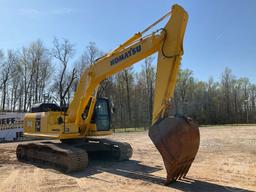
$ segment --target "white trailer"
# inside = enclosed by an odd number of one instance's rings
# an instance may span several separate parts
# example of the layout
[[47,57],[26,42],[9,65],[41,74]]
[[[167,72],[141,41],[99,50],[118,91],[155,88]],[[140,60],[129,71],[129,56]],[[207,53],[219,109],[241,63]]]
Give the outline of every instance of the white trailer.
[[24,113],[13,113],[9,112],[3,113],[4,112],[0,113],[0,142],[11,141],[15,141],[20,139],[23,135],[23,123]]

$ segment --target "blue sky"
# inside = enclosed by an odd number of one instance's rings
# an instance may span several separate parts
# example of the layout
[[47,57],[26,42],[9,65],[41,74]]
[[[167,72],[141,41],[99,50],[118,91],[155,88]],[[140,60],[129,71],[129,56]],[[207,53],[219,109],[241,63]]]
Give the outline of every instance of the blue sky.
[[189,21],[185,37],[184,46],[185,52],[182,62],[182,68],[188,68],[193,70],[195,77],[200,80],[207,80],[211,76],[215,79],[219,78],[225,67],[229,67],[237,77],[248,77],[256,84],[256,0],[175,0],[107,0],[21,0],[0,0],[0,48],[4,50],[11,49],[17,49],[29,45],[30,42],[39,38],[44,42],[47,47],[50,47],[54,37],[65,38],[69,39],[75,46],[77,58],[82,53],[89,41],[95,41],[99,48],[106,52],[113,49],[135,33],[142,30],[159,18],[169,10],[172,4],[177,3],[183,6],[189,12]]

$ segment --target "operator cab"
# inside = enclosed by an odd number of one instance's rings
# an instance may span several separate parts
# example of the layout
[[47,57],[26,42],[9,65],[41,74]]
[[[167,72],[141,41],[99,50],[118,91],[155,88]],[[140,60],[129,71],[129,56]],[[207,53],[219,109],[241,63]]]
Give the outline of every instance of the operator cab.
[[[97,130],[98,131],[109,131],[111,127],[110,125],[111,121],[111,108],[110,104],[109,99],[105,98],[97,98],[96,101],[94,108],[94,110],[91,121],[92,124],[96,124]],[[82,115],[82,118],[85,120],[87,118],[89,110],[91,103],[91,99],[90,99]]]
[[95,123],[98,131],[106,131],[110,130],[111,126],[110,127],[111,117],[111,112],[110,103],[108,99],[106,98],[97,98],[91,123]]

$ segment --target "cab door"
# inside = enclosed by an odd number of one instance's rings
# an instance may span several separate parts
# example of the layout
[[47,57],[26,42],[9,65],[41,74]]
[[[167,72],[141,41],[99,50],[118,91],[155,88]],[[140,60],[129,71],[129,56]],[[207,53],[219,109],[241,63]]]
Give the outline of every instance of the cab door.
[[96,105],[95,103],[94,116],[94,121],[96,124],[97,130],[100,131],[106,131],[110,130],[111,124],[110,126],[111,119],[111,115],[109,103],[109,100],[105,98],[97,98]]

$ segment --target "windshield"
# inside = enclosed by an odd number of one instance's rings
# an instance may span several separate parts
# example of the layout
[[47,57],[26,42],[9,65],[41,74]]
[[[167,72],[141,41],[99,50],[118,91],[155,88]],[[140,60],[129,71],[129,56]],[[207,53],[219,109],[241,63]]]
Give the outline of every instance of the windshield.
[[96,111],[97,115],[108,115],[108,107],[107,102],[103,101],[98,101],[96,104],[95,109],[95,113]]

